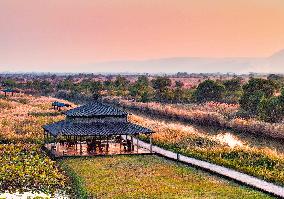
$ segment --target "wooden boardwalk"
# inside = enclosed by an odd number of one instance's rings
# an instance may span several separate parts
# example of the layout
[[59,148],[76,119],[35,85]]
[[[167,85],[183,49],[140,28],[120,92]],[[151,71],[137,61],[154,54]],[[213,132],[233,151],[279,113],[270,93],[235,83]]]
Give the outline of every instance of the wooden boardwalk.
[[[212,172],[220,175],[234,180],[253,187],[278,197],[284,198],[284,187],[279,186],[265,181],[257,178],[225,167],[203,161],[197,159],[184,156],[161,148],[153,145],[152,148],[153,153],[156,153],[165,157],[176,160],[180,162],[192,165]],[[150,150],[150,144],[144,142],[140,140],[137,141],[135,137],[134,140],[134,144],[138,143],[139,146],[147,149]]]

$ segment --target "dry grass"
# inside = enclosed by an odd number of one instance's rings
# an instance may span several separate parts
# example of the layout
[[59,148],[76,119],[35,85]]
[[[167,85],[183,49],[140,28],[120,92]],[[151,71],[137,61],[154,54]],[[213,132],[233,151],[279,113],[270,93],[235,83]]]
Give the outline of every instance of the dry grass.
[[24,95],[19,97],[10,97],[6,99],[0,99],[0,112],[1,110],[0,119],[0,140],[6,142],[15,142],[22,141],[37,142],[41,142],[43,138],[43,132],[42,125],[63,119],[65,119],[63,115],[52,109],[51,104],[54,101],[59,99],[44,97],[36,97],[28,96]]
[[245,132],[259,135],[260,136],[267,136],[275,138],[279,138],[284,139],[284,123],[277,123],[273,124],[256,120],[257,119],[245,119],[234,116],[238,109],[238,105],[230,105],[222,103],[218,103],[210,102],[204,104],[178,105],[163,104],[154,102],[150,103],[134,102],[129,101],[118,98],[105,98],[106,102],[112,103],[125,108],[145,113],[154,116],[162,117],[173,120],[180,121],[188,122],[198,124],[205,126],[209,126],[222,127],[229,128],[241,132]]
[[[248,142],[244,142],[232,134],[228,133],[227,134],[211,135],[193,126],[189,126],[178,123],[172,123],[168,121],[163,121],[156,119],[151,119],[135,115],[131,115],[129,119],[133,122],[144,126],[150,128],[156,132],[153,136],[154,144],[173,151],[193,157],[235,169],[254,176],[276,183],[283,185],[284,183],[284,157],[283,153],[275,150],[266,146],[253,146]],[[142,136],[141,139],[147,140],[147,138]]]

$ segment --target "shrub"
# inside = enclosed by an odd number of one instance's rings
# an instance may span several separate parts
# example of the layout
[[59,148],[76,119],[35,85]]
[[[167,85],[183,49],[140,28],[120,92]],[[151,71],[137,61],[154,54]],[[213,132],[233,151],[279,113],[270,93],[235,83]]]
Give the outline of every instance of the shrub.
[[199,84],[195,92],[195,96],[197,101],[199,102],[214,101],[220,101],[224,93],[225,89],[224,85],[218,83],[212,80],[207,80]]
[[279,98],[280,97],[272,97],[268,99],[262,99],[258,107],[258,114],[261,120],[263,120],[267,122],[278,122],[282,121],[283,117],[283,111],[284,107]]
[[243,86],[243,89],[244,93],[240,100],[240,104],[241,108],[245,110],[254,115],[258,115],[258,107],[261,101],[266,98],[267,99],[273,96],[277,88],[277,85],[272,80],[258,79],[250,79],[248,83]]
[[56,165],[56,162],[51,160],[48,156],[43,153],[38,145],[20,144],[10,144],[6,145],[2,144],[0,147],[0,157],[1,155],[0,164],[0,192],[4,192],[7,191],[12,193],[17,191],[21,192],[30,191],[34,191],[36,192],[41,191],[45,193],[53,193],[65,187],[67,178],[64,176]]

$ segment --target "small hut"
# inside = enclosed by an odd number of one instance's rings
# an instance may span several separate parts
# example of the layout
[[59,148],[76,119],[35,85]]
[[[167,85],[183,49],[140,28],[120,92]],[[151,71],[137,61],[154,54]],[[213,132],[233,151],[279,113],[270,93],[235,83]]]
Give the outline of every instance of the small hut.
[[64,103],[56,101],[54,101],[53,103],[52,101],[52,106],[54,110],[59,110],[60,112],[61,108],[66,107],[71,107],[71,105],[69,104]]
[[16,91],[10,88],[6,88],[8,89],[4,89],[0,91],[4,92],[5,98],[9,92],[10,94],[11,92],[11,96],[13,96],[15,92]]
[[134,137],[136,137],[140,134],[148,135],[151,143],[151,135],[153,131],[149,129],[133,123],[129,122],[127,117],[128,113],[120,109],[100,102],[92,102],[87,104],[70,110],[65,113],[66,119],[61,121],[43,126],[46,140],[50,140],[45,146],[56,156],[74,156],[78,155],[83,156],[110,154],[120,154],[143,153],[149,153],[153,152],[138,147],[138,138],[134,144]]

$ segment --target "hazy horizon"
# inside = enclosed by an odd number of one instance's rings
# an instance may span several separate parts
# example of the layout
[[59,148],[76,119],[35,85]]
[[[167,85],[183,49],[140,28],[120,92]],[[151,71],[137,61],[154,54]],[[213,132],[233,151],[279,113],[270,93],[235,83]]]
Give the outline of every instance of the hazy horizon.
[[[239,71],[244,72],[252,70],[259,72],[282,72],[281,67],[284,62],[284,53],[283,60],[267,60],[263,62],[255,59],[267,58],[280,50],[284,49],[284,0],[250,0],[217,1],[205,0],[196,1],[190,0],[155,0],[151,1],[129,0],[104,1],[92,0],[77,1],[73,0],[51,0],[47,1],[29,0],[24,1],[12,0],[2,0],[0,4],[0,71],[7,71],[80,72],[101,72],[116,71],[127,72],[148,70],[153,73],[162,71],[166,73],[173,72],[177,63],[176,70],[201,71],[208,72],[218,70],[223,73]],[[223,62],[219,60],[224,58],[235,58],[231,62],[227,60]],[[192,58],[206,58],[202,61],[190,60]],[[186,61],[181,58],[190,58]],[[167,64],[166,59],[171,59]],[[248,58],[253,60],[242,60]],[[216,68],[219,63],[221,67]]]

